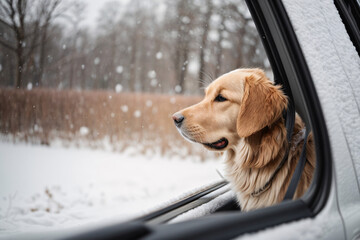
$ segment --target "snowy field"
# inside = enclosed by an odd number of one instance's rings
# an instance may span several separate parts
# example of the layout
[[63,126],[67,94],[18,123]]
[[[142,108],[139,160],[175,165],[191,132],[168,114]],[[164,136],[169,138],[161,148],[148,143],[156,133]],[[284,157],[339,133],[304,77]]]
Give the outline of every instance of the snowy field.
[[72,148],[33,146],[22,144],[0,143],[0,239],[22,238],[27,237],[31,238],[42,232],[52,232],[66,229],[68,231],[109,223],[123,221],[150,211],[190,191],[221,179],[215,170],[223,168],[221,162],[212,160],[202,163],[190,157],[186,159],[168,159],[158,156],[143,156],[134,154],[129,151],[121,154],[108,151]]

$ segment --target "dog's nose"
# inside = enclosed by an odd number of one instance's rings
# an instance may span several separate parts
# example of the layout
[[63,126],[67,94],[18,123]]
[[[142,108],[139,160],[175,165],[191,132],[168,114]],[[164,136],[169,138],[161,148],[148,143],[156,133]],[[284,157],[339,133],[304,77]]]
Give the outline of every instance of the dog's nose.
[[179,127],[181,126],[184,119],[185,119],[183,115],[180,113],[175,113],[172,117],[176,126]]

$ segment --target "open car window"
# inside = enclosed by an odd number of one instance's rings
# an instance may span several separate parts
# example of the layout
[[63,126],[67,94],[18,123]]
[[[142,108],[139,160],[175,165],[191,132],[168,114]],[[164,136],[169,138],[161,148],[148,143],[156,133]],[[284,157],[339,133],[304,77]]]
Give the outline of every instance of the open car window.
[[[210,188],[214,197],[227,193],[226,200],[234,199],[229,190],[224,188],[222,156],[204,150],[202,146],[186,142],[176,130],[171,117],[173,113],[200,100],[208,83],[225,73],[240,67],[256,67],[264,69],[268,77],[280,84],[284,76],[274,75],[254,22],[244,1],[237,0],[221,1],[111,1],[37,1],[15,0],[0,2],[0,215],[1,235],[7,236],[75,228],[79,226],[100,226],[106,223],[115,223],[135,218],[192,196],[206,202],[198,193]],[[228,201],[222,209],[240,212],[235,201]]]

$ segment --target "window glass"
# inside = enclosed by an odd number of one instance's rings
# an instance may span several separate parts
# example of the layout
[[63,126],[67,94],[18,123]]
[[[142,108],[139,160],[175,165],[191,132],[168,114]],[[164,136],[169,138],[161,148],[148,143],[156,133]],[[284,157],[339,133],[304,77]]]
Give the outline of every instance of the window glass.
[[59,229],[103,221],[124,220],[162,204],[188,191],[220,179],[216,171],[222,168],[220,156],[207,151],[200,145],[186,142],[177,131],[171,118],[173,113],[200,100],[205,86],[222,74],[240,67],[261,67],[271,76],[271,70],[253,22],[243,0],[218,1],[214,0],[169,0],[139,1],[116,0],[112,1],[15,0],[0,2],[0,224],[0,235]]

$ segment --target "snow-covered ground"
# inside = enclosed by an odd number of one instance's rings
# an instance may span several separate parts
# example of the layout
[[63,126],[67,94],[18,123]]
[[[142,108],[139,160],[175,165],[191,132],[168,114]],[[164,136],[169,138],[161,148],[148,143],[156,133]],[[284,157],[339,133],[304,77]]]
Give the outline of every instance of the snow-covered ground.
[[41,232],[68,229],[75,229],[81,227],[121,221],[140,215],[158,207],[184,193],[221,179],[215,170],[223,167],[220,161],[212,160],[202,163],[191,158],[183,159],[169,159],[159,156],[149,156],[135,155],[129,151],[121,154],[105,151],[85,149],[39,146],[20,144],[0,143],[0,238],[8,239],[20,233],[26,233],[21,237]]

